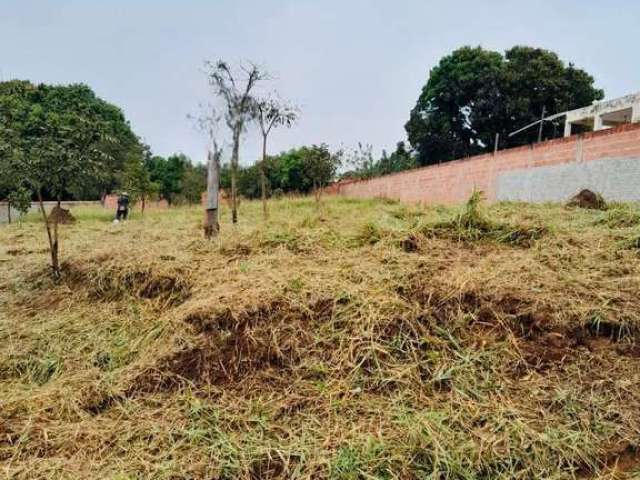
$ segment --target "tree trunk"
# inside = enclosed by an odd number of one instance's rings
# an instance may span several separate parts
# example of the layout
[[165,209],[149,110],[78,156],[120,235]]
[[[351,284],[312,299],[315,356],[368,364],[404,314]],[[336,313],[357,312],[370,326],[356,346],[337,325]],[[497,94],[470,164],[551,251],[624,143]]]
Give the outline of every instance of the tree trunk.
[[141,215],[144,215],[146,200],[145,195],[142,195],[141,198]]
[[231,192],[232,214],[232,223],[236,225],[238,220],[237,205],[237,174],[239,159],[239,150],[240,136],[242,125],[238,125],[233,132],[233,147],[231,159]]
[[11,215],[11,206],[10,202],[7,202],[7,206],[8,220],[8,224],[11,224],[12,220]]
[[267,135],[263,133],[263,146],[262,159],[260,171],[261,177],[261,193],[263,212],[263,217],[266,221],[268,218],[267,194],[266,190],[267,188],[266,181],[266,174],[265,170],[266,166],[266,157]]
[[213,151],[208,151],[207,182],[207,195],[205,213],[204,234],[206,239],[210,239],[215,237],[219,234],[218,211],[219,187],[219,152],[214,144]]
[[43,203],[41,192],[38,188],[37,192],[40,209],[46,229],[48,239],[52,265],[51,266],[53,275],[57,280],[60,276],[60,270],[58,254],[58,244],[57,225],[57,221],[54,222],[55,226],[54,233],[52,236],[51,227]]

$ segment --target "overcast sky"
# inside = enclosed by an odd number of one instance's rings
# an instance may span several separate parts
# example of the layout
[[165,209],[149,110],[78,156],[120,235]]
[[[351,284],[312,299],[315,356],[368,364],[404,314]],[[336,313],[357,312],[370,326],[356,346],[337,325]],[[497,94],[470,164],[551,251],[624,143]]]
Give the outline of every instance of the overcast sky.
[[[355,146],[359,141],[372,144],[376,151],[393,149],[396,142],[405,138],[404,125],[430,70],[442,56],[465,44],[503,51],[516,43],[547,48],[591,73],[609,98],[640,90],[640,65],[638,52],[640,25],[640,2],[632,0],[477,1],[361,0],[0,0],[0,79],[18,78],[51,83],[87,83],[99,96],[121,107],[135,130],[159,155],[183,152],[199,162],[203,160],[206,142],[185,117],[210,96],[201,65],[205,59],[249,60],[264,65],[274,75],[273,88],[302,107],[300,124],[288,131],[274,131],[268,148],[272,153],[304,144],[326,142],[335,148]],[[242,164],[253,163],[259,152],[256,131],[246,134],[242,150]]]

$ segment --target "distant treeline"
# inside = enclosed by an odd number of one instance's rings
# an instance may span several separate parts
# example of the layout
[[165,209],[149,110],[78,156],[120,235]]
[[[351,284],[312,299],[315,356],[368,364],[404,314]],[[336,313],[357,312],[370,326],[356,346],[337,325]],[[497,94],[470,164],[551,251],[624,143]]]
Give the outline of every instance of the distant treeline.
[[[241,195],[247,198],[259,198],[261,194],[260,183],[260,169],[264,168],[267,184],[267,196],[278,196],[282,194],[295,193],[305,194],[309,193],[319,185],[325,185],[333,179],[342,159],[342,151],[330,153],[327,145],[319,145],[305,146],[287,151],[274,156],[267,156],[266,162],[258,162],[253,165],[239,168],[238,175],[238,190]],[[231,171],[229,163],[221,166],[221,188],[230,189],[231,177]],[[332,157],[334,161],[320,163],[313,161],[319,157]],[[322,171],[318,171],[318,165],[323,166]]]

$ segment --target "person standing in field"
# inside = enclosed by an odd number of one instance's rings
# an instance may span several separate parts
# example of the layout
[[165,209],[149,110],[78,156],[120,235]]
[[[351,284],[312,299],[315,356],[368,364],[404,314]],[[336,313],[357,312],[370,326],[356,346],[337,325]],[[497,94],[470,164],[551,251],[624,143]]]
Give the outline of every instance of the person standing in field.
[[118,198],[117,205],[116,218],[116,222],[119,222],[122,218],[122,220],[126,220],[128,216],[129,204],[129,198],[127,192],[122,192]]

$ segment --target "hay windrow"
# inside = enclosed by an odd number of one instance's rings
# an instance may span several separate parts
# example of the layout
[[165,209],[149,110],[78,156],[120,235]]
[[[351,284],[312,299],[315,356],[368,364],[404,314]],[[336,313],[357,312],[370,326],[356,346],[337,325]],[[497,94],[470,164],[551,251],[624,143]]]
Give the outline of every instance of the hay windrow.
[[172,306],[180,304],[187,300],[191,294],[191,286],[184,270],[166,270],[166,268],[154,269],[154,266],[136,265],[97,265],[87,268],[67,263],[63,265],[63,278],[70,288],[85,291],[91,300],[108,301],[122,300],[131,297],[156,301],[165,306]]
[[319,211],[311,199],[273,199],[269,223],[262,223],[260,203],[242,202],[239,225],[232,227],[223,208],[220,241],[200,241],[200,209],[171,209],[118,225],[74,209],[78,221],[63,228],[65,271],[60,284],[47,279],[40,224],[0,229],[0,241],[8,239],[18,254],[1,257],[0,339],[5,347],[0,354],[0,458],[9,478],[400,478],[404,479],[633,478],[638,472],[640,337],[640,257],[633,248],[622,248],[621,241],[637,234],[615,210],[633,211],[633,206],[613,205],[605,212],[566,208],[561,205],[481,204],[477,198],[463,208],[405,206],[395,202],[326,198]]

